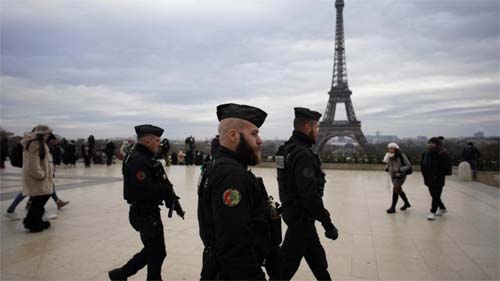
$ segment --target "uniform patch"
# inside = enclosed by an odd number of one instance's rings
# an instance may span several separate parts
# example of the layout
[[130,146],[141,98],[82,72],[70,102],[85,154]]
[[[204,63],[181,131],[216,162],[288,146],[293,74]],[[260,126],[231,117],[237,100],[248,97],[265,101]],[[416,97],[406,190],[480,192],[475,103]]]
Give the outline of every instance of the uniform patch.
[[312,169],[307,167],[308,168],[304,168],[303,171],[303,173],[304,177],[309,178],[314,176],[314,171],[313,173]]
[[233,207],[238,205],[240,203],[241,199],[241,194],[239,190],[231,188],[230,188],[223,192],[222,199],[224,204],[229,207]]
[[137,180],[141,181],[145,180],[146,176],[146,173],[143,171],[138,171],[136,174],[136,176]]

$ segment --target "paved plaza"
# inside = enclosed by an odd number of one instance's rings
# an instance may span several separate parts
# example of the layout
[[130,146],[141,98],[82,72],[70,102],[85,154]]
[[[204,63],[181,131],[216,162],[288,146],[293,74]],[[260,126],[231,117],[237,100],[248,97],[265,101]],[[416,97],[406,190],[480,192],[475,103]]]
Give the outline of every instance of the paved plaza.
[[[327,170],[327,184],[324,201],[341,233],[337,241],[325,240],[321,224],[316,224],[327,253],[330,271],[336,280],[499,280],[499,189],[478,183],[459,182],[452,177],[448,179],[443,198],[449,213],[431,222],[426,219],[430,206],[430,197],[418,171],[409,177],[404,187],[413,207],[406,211],[390,215],[385,212],[390,203],[387,174],[383,172]],[[45,207],[49,213],[58,213],[58,218],[52,221],[52,227],[41,233],[29,233],[24,229],[20,220],[14,221],[2,216],[20,187],[20,169],[9,167],[1,173],[0,189],[1,229],[1,257],[0,280],[107,280],[107,271],[123,264],[141,248],[139,236],[128,223],[128,206],[122,197],[121,165],[109,167],[99,165],[86,170],[80,162],[77,169],[58,168],[56,175],[58,196],[71,203],[59,212],[51,198]],[[196,186],[200,171],[199,167],[172,166],[166,169],[187,213],[185,221],[177,217],[168,220],[166,210],[162,211],[166,234],[167,258],[163,266],[163,278],[169,280],[198,280],[201,264],[202,245],[198,235]],[[256,174],[263,177],[270,194],[278,198],[275,168],[253,168]],[[294,280],[315,280],[304,260]],[[144,269],[128,280],[146,280],[146,270]],[[21,217],[26,213],[24,200],[16,210]]]

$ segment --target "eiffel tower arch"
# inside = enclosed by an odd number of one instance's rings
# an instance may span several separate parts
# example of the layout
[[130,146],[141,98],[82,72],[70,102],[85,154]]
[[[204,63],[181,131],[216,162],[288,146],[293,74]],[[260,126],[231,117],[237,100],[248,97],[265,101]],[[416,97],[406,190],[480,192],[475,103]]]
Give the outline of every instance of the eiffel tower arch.
[[[344,0],[336,0],[335,5],[337,13],[336,18],[335,48],[333,70],[332,84],[329,93],[329,98],[323,118],[319,125],[319,139],[314,149],[316,153],[321,154],[328,141],[333,138],[342,136],[349,137],[358,143],[362,148],[367,142],[365,136],[361,129],[361,122],[356,117],[351,99],[352,93],[348,86],[345,52],[345,43],[343,21],[343,16]],[[336,109],[338,104],[344,104],[347,117],[347,121],[336,121],[335,118]]]

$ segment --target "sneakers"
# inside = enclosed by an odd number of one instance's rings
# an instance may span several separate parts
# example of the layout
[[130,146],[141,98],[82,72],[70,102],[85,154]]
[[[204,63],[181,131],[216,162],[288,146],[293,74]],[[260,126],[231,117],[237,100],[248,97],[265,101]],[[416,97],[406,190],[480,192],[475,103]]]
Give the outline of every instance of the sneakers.
[[435,215],[437,216],[441,216],[447,213],[447,210],[445,209],[438,209]]
[[5,217],[10,219],[13,220],[19,220],[22,218],[20,217],[14,212],[6,212],[4,215]]
[[45,213],[42,218],[43,222],[44,221],[52,220],[57,218],[57,214],[55,214]]
[[69,201],[64,201],[60,199],[56,202],[57,208],[59,210],[65,206],[69,204]]
[[434,213],[430,213],[427,217],[428,220],[435,220],[436,219],[436,215]]

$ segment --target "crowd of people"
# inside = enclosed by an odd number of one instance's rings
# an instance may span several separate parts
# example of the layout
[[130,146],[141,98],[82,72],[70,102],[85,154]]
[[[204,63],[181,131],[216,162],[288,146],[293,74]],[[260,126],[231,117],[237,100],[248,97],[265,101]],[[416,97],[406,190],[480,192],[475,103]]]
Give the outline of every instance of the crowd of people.
[[[109,272],[110,280],[125,280],[147,265],[147,280],[161,280],[161,268],[166,255],[163,228],[159,206],[164,202],[169,209],[184,219],[185,214],[159,159],[163,159],[168,164],[203,165],[198,188],[198,210],[199,234],[204,246],[201,279],[254,280],[265,279],[264,269],[271,280],[290,280],[295,275],[302,259],[306,260],[317,280],[331,280],[325,251],[320,241],[315,222],[320,222],[327,239],[336,240],[340,234],[333,222],[333,217],[323,202],[326,180],[319,156],[311,150],[317,140],[320,113],[306,108],[294,108],[293,134],[278,150],[275,157],[280,204],[275,202],[267,192],[263,179],[256,176],[247,166],[260,164],[262,141],[258,132],[268,114],[256,107],[234,104],[224,104],[217,107],[217,117],[219,121],[218,135],[212,142],[210,154],[195,150],[195,139],[189,136],[185,142],[187,153],[169,154],[170,145],[167,139],[160,140],[164,129],[150,125],[136,126],[137,141],[127,140],[118,148],[108,139],[103,151],[108,166],[113,164],[113,156],[121,155],[124,180],[124,198],[130,206],[129,221],[134,230],[140,233],[143,249],[124,265]],[[75,165],[77,150],[75,141],[58,140],[47,125],[38,125],[25,135],[10,154],[12,166],[22,167],[22,189],[7,210],[7,216],[16,220],[15,209],[24,198],[29,196],[28,211],[23,220],[24,227],[32,232],[40,232],[50,227],[50,218],[45,213],[45,205],[51,196],[59,209],[69,204],[57,196],[54,182],[56,167],[62,163],[70,167]],[[420,170],[431,197],[431,207],[427,219],[432,220],[447,213],[442,197],[446,176],[452,174],[451,160],[443,144],[444,137],[432,137],[428,142],[428,149],[421,155]],[[413,173],[412,163],[396,143],[389,143],[384,160],[392,185],[392,201],[387,213],[394,215],[399,197],[403,200],[402,212],[412,207],[403,187],[408,175]],[[94,136],[90,137],[78,148],[87,168],[96,156]],[[470,143],[462,155],[472,166],[481,153]],[[282,220],[286,225],[286,232],[282,236]]]

